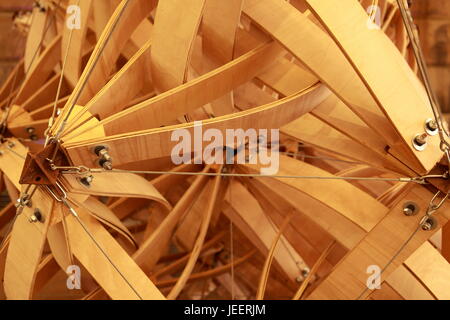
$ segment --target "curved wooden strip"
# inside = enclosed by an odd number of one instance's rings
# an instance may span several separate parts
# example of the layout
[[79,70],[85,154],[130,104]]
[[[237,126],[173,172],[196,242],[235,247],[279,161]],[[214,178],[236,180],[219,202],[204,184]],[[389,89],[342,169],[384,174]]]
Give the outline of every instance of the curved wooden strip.
[[282,133],[294,139],[308,144],[340,155],[346,158],[358,161],[373,166],[382,170],[387,170],[398,173],[402,173],[407,175],[416,176],[416,174],[393,158],[387,153],[383,156],[363,145],[352,140],[326,123],[321,121],[311,114],[306,114],[281,128]]
[[92,9],[93,27],[93,31],[95,32],[97,40],[100,39],[102,33],[109,20],[113,14],[118,5],[120,4],[121,0],[112,0],[108,1],[94,1]]
[[[143,267],[146,272],[151,271],[161,256],[164,250],[167,246],[174,229],[179,221],[179,220],[189,207],[191,203],[200,190],[206,185],[207,180],[207,176],[197,176],[192,184],[165,219],[151,235],[142,243],[140,248],[133,256],[137,264]],[[202,172],[208,172],[212,169],[210,166],[206,166]]]
[[[11,182],[17,190],[21,190],[22,187],[19,182],[21,173],[25,160],[27,153],[27,148],[23,145],[16,139],[10,139],[10,142],[7,141],[0,145],[0,150],[3,151],[3,155],[0,156],[0,169],[3,173]],[[12,141],[14,145],[11,151],[8,147],[8,144]]]
[[184,0],[167,0],[159,2],[156,11],[154,28],[152,37],[153,43],[151,54],[151,66],[152,76],[156,90],[159,92],[164,92],[181,84],[186,81],[187,70],[193,43],[199,27],[204,8],[205,0],[191,0],[187,7]]
[[62,38],[62,57],[66,58],[66,52],[68,48],[69,41],[70,39],[70,45],[67,57],[64,73],[65,78],[72,87],[76,86],[77,82],[81,75],[81,68],[83,52],[83,48],[88,28],[88,20],[91,14],[91,10],[93,3],[101,2],[103,1],[77,0],[69,0],[68,6],[78,4],[81,13],[80,22],[80,29],[70,29],[65,26]]
[[300,300],[308,285],[316,273],[318,269],[334,247],[336,243],[334,240],[323,252],[311,269],[307,276],[304,280],[296,293],[293,298],[293,300]]
[[[52,218],[52,210],[54,201],[40,190],[37,190],[33,197],[33,201],[34,207],[25,207],[22,213],[17,218],[13,228],[10,241],[6,260],[4,280],[4,287],[6,295],[9,299],[16,300],[31,299],[33,293],[36,276],[42,255],[47,236],[47,231]],[[39,208],[44,220],[43,222],[30,223],[29,219],[34,213],[35,208]]]
[[[25,110],[30,112],[44,105],[51,103],[55,100],[56,93],[60,78],[60,73],[58,73],[49,80],[44,84],[25,101],[22,103],[21,107]],[[60,92],[60,98],[66,95],[71,91],[64,80],[63,80]]]
[[437,299],[442,300],[450,300],[450,265],[440,253],[437,249],[432,246],[429,242],[425,242],[422,246],[417,249],[404,263],[407,268],[412,272]]
[[[105,128],[108,135],[159,127],[163,125],[171,124],[173,119],[193,111],[209,102],[222,96],[228,92],[251,79],[257,74],[270,65],[280,52],[279,46],[274,43],[262,45],[262,46],[234,60],[227,64],[185,84],[149,99],[114,115],[100,122]],[[78,130],[66,136],[65,141],[73,140],[77,142],[77,135],[80,131]]]
[[64,175],[64,182],[70,192],[79,194],[115,197],[143,198],[155,201],[163,205],[168,210],[172,209],[169,203],[149,181],[139,175],[126,173],[103,172],[99,173],[92,173],[93,180],[90,186],[87,187],[80,183],[75,175]]
[[[204,213],[201,226],[196,240],[190,256],[177,282],[168,295],[168,299],[172,300],[176,299],[181,292],[186,283],[194,268],[203,246],[208,230],[210,226],[210,222],[215,209],[217,205],[218,194],[222,178],[223,177],[217,176],[214,179],[213,186],[210,195],[208,204]],[[218,169],[221,170],[222,166]]]
[[[123,110],[127,103],[137,95],[145,86],[150,84],[150,53],[151,41],[148,41],[127,63],[124,67],[119,70],[114,76],[86,105],[79,115],[83,114],[87,111],[98,116],[100,120],[113,115]],[[76,120],[67,127],[67,133],[73,128],[77,128],[81,123]]]
[[0,101],[4,101],[4,100],[8,99],[9,95],[21,84],[25,75],[24,63],[24,59],[21,59],[14,68],[8,76],[0,88]]
[[[211,0],[207,0],[202,21],[202,47],[204,54],[202,61],[204,69],[207,72],[224,64],[230,62],[233,58],[235,43],[236,32],[240,19],[243,0],[219,1]],[[233,94],[229,93],[211,103],[211,107],[215,116],[219,116],[234,112],[234,105]],[[207,55],[211,59],[206,59]]]
[[[367,14],[357,2],[352,0],[334,0],[325,2],[316,0],[307,0],[308,5],[315,15],[327,29],[353,66],[371,94],[374,99],[393,124],[412,154],[418,159],[423,167],[420,173],[425,174],[440,160],[442,153],[439,148],[439,137],[429,137],[427,148],[421,152],[414,151],[411,141],[416,134],[423,132],[424,121],[429,118],[433,118],[431,107],[423,89],[418,87],[413,73],[402,56],[381,30],[367,28]],[[409,111],[406,115],[400,105],[407,105]],[[365,45],[369,42],[370,46]]]
[[[53,134],[59,127],[69,111],[69,107],[76,104],[85,105],[99,90],[108,80],[111,72],[111,70],[120,54],[121,50],[127,42],[133,30],[137,28],[141,21],[146,18],[154,7],[156,2],[155,0],[122,0],[109,21],[93,51],[87,64],[65,108],[52,129]],[[79,94],[80,96],[78,100],[74,101]],[[94,63],[97,59],[97,63],[94,69]]]
[[[324,83],[351,109],[369,126],[389,143],[395,143],[399,138],[375,103],[349,62],[327,34],[305,15],[283,0],[245,0],[243,11],[248,17],[267,32],[297,58],[319,79]],[[295,31],[295,37],[291,36]]]
[[15,104],[20,104],[26,101],[26,99],[41,87],[48,78],[61,58],[61,43],[62,35],[57,35],[54,39],[48,46],[35,62],[32,67],[27,74],[25,79],[14,101]]
[[133,260],[104,228],[101,224],[87,213],[81,208],[75,208],[78,214],[93,237],[112,261],[114,266],[107,259],[77,220],[70,213],[67,218],[67,225],[73,252],[77,258],[112,299],[127,300],[143,299],[146,300],[162,300],[164,297]]
[[[273,223],[268,216],[262,209],[257,201],[249,191],[240,183],[236,181],[232,181],[229,188],[226,199],[230,206],[225,208],[223,212],[241,231],[263,255],[267,255],[279,230]],[[297,277],[301,276],[300,272],[306,265],[303,259],[282,234],[280,239],[283,243],[274,254],[274,258],[276,263],[285,276],[291,281],[295,281]]]
[[[366,231],[370,231],[387,213],[388,209],[364,192],[346,181],[340,180],[327,181],[323,180],[314,180],[274,178],[306,194],[332,208],[355,223]],[[280,167],[277,175],[297,175],[310,176],[333,177],[333,175],[309,164],[284,156],[280,156]],[[259,165],[245,164],[247,165],[238,165],[247,171],[256,172],[259,170]]]
[[89,213],[99,221],[116,231],[127,241],[136,248],[138,247],[137,243],[135,239],[131,233],[127,228],[113,212],[105,205],[95,198],[90,197],[84,201],[82,205]]
[[[187,283],[194,281],[197,281],[202,279],[216,277],[224,273],[229,272],[231,268],[236,268],[241,265],[255,255],[256,250],[252,250],[241,257],[236,259],[232,262],[225,265],[220,266],[216,268],[202,272],[194,273],[187,279]],[[156,282],[157,286],[162,288],[166,287],[170,287],[176,283],[177,279],[171,279],[169,280],[165,280]]]
[[33,10],[33,14],[32,21],[30,27],[30,32],[27,38],[25,49],[24,64],[25,70],[30,70],[30,68],[36,64],[37,57],[39,57],[39,46],[43,38],[46,27],[48,27],[50,11],[48,10],[43,12],[36,6]]
[[[406,196],[402,197],[390,211],[367,235],[354,249],[343,258],[327,278],[325,278],[309,296],[308,299],[350,299],[365,298],[372,292],[367,289],[367,266],[376,265],[383,269],[417,228],[424,214],[419,214],[413,217],[402,214],[403,204],[407,201],[413,201],[423,208],[427,208],[429,202],[433,195],[423,187],[415,186]],[[424,231],[420,230],[404,248],[385,271],[381,274],[382,280],[387,279],[391,273],[431,236],[438,230]],[[450,216],[448,212],[448,204],[444,205],[434,216],[442,223],[446,223]],[[339,288],[345,287],[345,292]]]
[[[180,125],[132,133],[127,135],[113,136],[101,140],[81,142],[77,145],[64,144],[71,159],[74,163],[90,166],[95,160],[91,150],[92,146],[104,143],[110,146],[110,155],[117,160],[117,165],[119,165],[144,159],[151,159],[160,158],[171,155],[173,148],[176,144],[170,137],[173,131],[181,129],[187,129],[192,137],[194,129],[194,123]],[[328,95],[328,90],[323,87],[314,87],[307,91],[275,102],[270,104],[234,114],[203,121],[203,129],[213,128],[219,130],[224,133],[226,129],[241,129],[245,130],[252,128],[256,130],[261,129],[266,129],[277,128],[291,121],[308,112],[325,99]],[[117,153],[120,149],[120,155]]]
[[293,210],[291,213],[287,214],[276,235],[273,241],[268,254],[265,261],[264,266],[261,273],[261,277],[256,295],[256,300],[264,300],[264,293],[265,293],[271,266],[277,246],[282,235],[286,228],[289,224],[295,212]]
[[400,265],[394,272],[392,272],[382,285],[382,289],[387,285],[392,287],[396,291],[406,300],[435,300],[435,298],[424,286],[419,279],[414,276],[404,265]]

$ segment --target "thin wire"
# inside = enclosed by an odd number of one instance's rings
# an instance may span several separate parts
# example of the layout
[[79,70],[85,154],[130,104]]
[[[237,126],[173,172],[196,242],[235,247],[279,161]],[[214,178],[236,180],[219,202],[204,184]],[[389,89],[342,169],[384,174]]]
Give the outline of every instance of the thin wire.
[[[383,273],[393,262],[405,248],[410,242],[421,228],[421,227],[420,223],[417,228],[415,230],[409,237],[406,241],[388,262],[385,266],[377,276],[374,280],[380,278]],[[367,286],[366,287],[356,300],[360,300],[369,289]]]
[[74,265],[74,261],[73,252],[71,248],[71,245],[68,231],[66,219],[66,214],[65,216],[64,210],[60,210],[62,218],[62,224],[65,235],[65,240],[67,247],[67,252],[69,256],[70,265]]
[[107,253],[106,253],[102,247],[91,233],[87,227],[81,219],[78,214],[73,208],[67,201],[65,198],[61,198],[62,201],[66,206],[75,218],[78,223],[79,223],[86,233],[94,243],[108,261],[111,265],[119,274],[127,284],[138,297],[140,300],[144,300],[141,296],[133,286],[127,279],[124,275],[114,263]]
[[[435,202],[436,200],[441,193],[439,190],[432,198],[430,201],[425,215],[419,223],[417,227],[414,231],[406,241],[388,262],[375,279],[375,280],[379,278],[382,274],[392,263],[404,249],[414,237],[417,233],[422,227],[425,219],[431,217],[431,215],[441,208],[444,203],[449,197],[448,192],[436,205]],[[358,297],[357,300],[361,299],[362,297],[369,289],[367,286],[363,291]]]
[[[67,61],[70,48],[74,31],[75,28],[72,28],[69,34],[68,44],[67,45],[65,55],[63,62],[61,73],[59,80],[56,96],[54,103],[52,112],[52,116],[49,119],[48,124],[48,128],[46,133],[46,137],[45,146],[47,145],[48,141],[48,133],[50,128],[52,127],[56,113],[57,106],[61,90],[64,77],[64,72],[66,67],[66,63]],[[78,0],[76,5],[79,6],[80,2],[80,0]]]
[[129,3],[129,0],[127,0],[120,12],[117,18],[114,22],[110,32],[105,40],[100,47],[98,55],[94,57],[94,60],[91,67],[89,68],[85,77],[84,78],[80,88],[76,93],[72,103],[67,114],[64,119],[55,136],[55,140],[58,140],[67,123],[70,116],[73,111],[75,106],[89,79],[99,60],[101,55],[112,36],[119,22]]
[[[363,177],[350,177],[328,176],[311,176],[289,175],[274,175],[252,174],[226,173],[218,172],[220,173],[208,172],[185,172],[163,171],[152,171],[130,170],[115,169],[111,170],[93,169],[86,168],[89,172],[96,173],[131,173],[140,174],[161,175],[165,174],[170,175],[180,175],[195,176],[199,175],[208,176],[239,177],[263,178],[261,177],[287,179],[304,179],[327,180],[347,180],[370,181],[381,181],[402,182],[406,183],[413,182],[423,184],[423,182],[414,178],[385,178]],[[80,171],[62,171],[62,174],[78,174]]]
[[287,152],[279,152],[279,154],[283,154],[289,156],[299,157],[303,158],[314,159],[324,160],[340,162],[351,164],[363,164],[365,163],[359,162],[351,161],[333,158],[329,157],[317,156],[313,156],[299,153]]
[[[235,282],[234,261],[234,236],[233,223],[231,219],[229,219],[230,223],[229,229],[230,235],[230,251],[231,269],[230,267],[231,275],[231,300],[235,300]],[[233,182],[233,178],[231,178],[228,184],[228,186],[227,190],[228,194],[229,202],[232,203],[232,194],[231,190]],[[222,171],[223,169],[225,167],[222,167]]]
[[[230,249],[231,269],[231,295],[232,299],[230,300],[235,300],[235,286],[234,288],[235,282],[234,262],[234,244],[233,227],[233,223],[231,219],[230,220]],[[231,193],[230,191],[230,195],[231,197]]]

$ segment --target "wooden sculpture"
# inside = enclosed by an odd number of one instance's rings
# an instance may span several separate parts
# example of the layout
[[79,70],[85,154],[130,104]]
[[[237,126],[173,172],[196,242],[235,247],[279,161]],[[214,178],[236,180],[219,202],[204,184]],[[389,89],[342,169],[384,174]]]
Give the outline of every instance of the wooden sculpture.
[[[20,20],[28,35],[24,57],[0,89],[2,116],[0,159],[3,185],[12,200],[0,213],[0,269],[5,299],[16,299],[450,299],[450,209],[447,201],[449,189],[449,137],[427,79],[416,32],[404,0],[95,0],[39,0],[30,20]],[[269,150],[279,153],[279,169],[276,174],[261,174],[264,166],[258,162],[218,164],[194,158],[188,163],[173,163],[174,133],[181,131],[194,135],[201,120],[202,130],[213,129],[225,136],[226,130],[280,130],[279,141],[271,141]],[[237,146],[219,145],[232,159],[250,151],[247,139]]]

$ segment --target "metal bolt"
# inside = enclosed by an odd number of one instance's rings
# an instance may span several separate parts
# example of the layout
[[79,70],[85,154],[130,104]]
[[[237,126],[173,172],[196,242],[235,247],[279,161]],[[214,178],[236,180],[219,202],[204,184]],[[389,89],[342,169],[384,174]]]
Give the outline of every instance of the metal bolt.
[[90,175],[85,177],[84,177],[80,179],[80,181],[84,186],[89,187],[91,184],[94,178],[92,175]]
[[424,134],[419,135],[415,137],[414,141],[420,146],[422,146],[426,144],[427,142],[427,136],[424,132]]
[[407,207],[403,209],[403,213],[407,216],[412,216],[413,214],[413,210],[410,208]]
[[30,223],[43,222],[43,217],[39,209],[36,208],[33,215],[29,218],[29,221]]
[[26,132],[31,135],[32,134],[36,133],[35,132],[35,128],[31,127],[27,128],[26,127]]
[[108,160],[100,160],[99,163],[105,170],[111,170],[113,169],[112,162]]
[[421,226],[422,230],[427,231],[434,230],[437,224],[436,220],[432,217],[428,217],[425,221],[421,223]]
[[439,128],[437,122],[433,119],[429,118],[431,119],[426,120],[425,125],[425,127],[426,133],[432,136],[438,134],[438,130]]
[[432,224],[428,221],[427,221],[422,224],[422,228],[424,231],[428,231],[431,230]]
[[429,129],[434,131],[435,130],[439,129],[438,128],[437,122],[436,121],[431,119],[432,120],[428,120],[426,124]]
[[422,151],[426,148],[427,144],[427,140],[428,136],[426,133],[416,135],[413,139],[413,146],[416,150],[421,151]]
[[310,269],[308,268],[304,268],[302,271],[302,275],[303,277],[307,277],[309,275],[310,271]]
[[407,216],[412,216],[416,215],[419,211],[419,208],[416,203],[412,202],[406,202],[403,206],[403,213]]
[[112,157],[109,155],[107,146],[98,146],[94,148],[94,153],[99,156],[99,165],[105,169],[106,170],[112,170],[113,168],[112,161]]

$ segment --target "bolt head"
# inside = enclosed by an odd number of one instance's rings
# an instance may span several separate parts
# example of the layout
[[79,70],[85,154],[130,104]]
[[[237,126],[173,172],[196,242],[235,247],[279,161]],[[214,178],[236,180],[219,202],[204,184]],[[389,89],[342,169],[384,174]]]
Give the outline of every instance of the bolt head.
[[302,275],[303,277],[307,277],[309,275],[310,271],[310,269],[308,268],[304,268],[302,271]]
[[93,176],[92,175],[84,177],[79,180],[84,186],[89,187],[91,184],[93,180]]
[[427,136],[423,134],[421,135],[420,135],[415,138],[415,142],[420,146],[422,146],[426,144],[427,142]]
[[403,212],[406,216],[410,216],[414,213],[413,212],[410,208],[405,208],[404,207]]
[[428,231],[431,230],[431,224],[427,222],[426,221],[423,225],[422,223],[422,228],[424,231]]
[[102,163],[102,167],[106,170],[112,170],[113,168],[112,162],[110,161],[106,161]]

